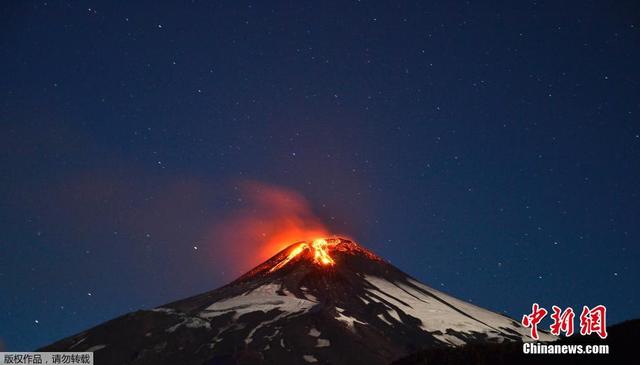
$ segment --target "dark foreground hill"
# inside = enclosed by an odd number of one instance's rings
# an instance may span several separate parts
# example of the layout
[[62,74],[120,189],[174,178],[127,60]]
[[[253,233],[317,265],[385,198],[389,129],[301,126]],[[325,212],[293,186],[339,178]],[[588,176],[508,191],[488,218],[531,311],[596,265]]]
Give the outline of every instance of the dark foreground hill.
[[638,362],[638,339],[640,339],[640,319],[634,319],[607,328],[609,335],[605,341],[596,336],[584,336],[574,335],[568,338],[563,338],[553,343],[553,345],[578,345],[609,344],[609,354],[555,354],[537,355],[523,354],[522,343],[511,342],[499,344],[476,343],[452,348],[439,347],[426,349],[401,359],[392,363],[396,365],[417,365],[428,364],[451,365],[475,364],[480,365],[521,364],[633,364]]

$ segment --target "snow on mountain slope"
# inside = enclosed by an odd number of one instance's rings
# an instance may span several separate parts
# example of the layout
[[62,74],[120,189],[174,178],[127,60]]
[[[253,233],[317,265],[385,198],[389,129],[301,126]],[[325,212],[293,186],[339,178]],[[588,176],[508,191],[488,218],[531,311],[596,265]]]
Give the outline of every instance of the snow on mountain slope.
[[221,300],[213,303],[204,310],[199,316],[203,318],[209,318],[221,315],[226,313],[233,312],[237,318],[247,313],[262,311],[266,313],[272,310],[277,310],[284,313],[294,314],[295,313],[303,313],[318,303],[317,302],[305,299],[298,298],[285,291],[282,296],[276,293],[280,290],[282,290],[281,286],[274,284],[267,284],[247,292],[239,296]]
[[[440,332],[444,334],[435,336],[452,345],[459,345],[467,343],[458,337],[445,334],[447,330],[453,329],[458,332],[470,335],[477,333],[485,333],[488,337],[502,341],[505,332],[514,331],[521,335],[523,341],[529,341],[528,329],[514,324],[513,320],[509,318],[455,298],[424,285],[412,279],[406,279],[411,285],[391,282],[377,276],[366,276],[366,280],[377,289],[368,289],[368,297],[375,302],[384,297],[392,304],[389,308],[389,314],[396,319],[398,310],[423,322],[419,327],[428,332]],[[541,340],[555,340],[554,336],[542,333]]]

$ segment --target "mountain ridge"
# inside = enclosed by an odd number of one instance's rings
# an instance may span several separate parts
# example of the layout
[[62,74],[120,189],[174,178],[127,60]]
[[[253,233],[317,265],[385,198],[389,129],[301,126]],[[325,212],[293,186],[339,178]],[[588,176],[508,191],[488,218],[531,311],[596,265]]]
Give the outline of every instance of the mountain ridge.
[[[480,342],[528,341],[528,331],[515,320],[462,301],[422,284],[373,253],[349,239],[334,237],[294,243],[232,282],[217,289],[166,304],[152,310],[131,313],[43,348],[49,351],[68,349],[78,351],[88,347],[103,346],[96,353],[96,359],[105,358],[101,363],[154,364],[177,362],[188,364],[247,363],[352,363],[385,364],[422,348],[433,346],[456,346]],[[543,340],[554,340],[553,336],[542,333]]]

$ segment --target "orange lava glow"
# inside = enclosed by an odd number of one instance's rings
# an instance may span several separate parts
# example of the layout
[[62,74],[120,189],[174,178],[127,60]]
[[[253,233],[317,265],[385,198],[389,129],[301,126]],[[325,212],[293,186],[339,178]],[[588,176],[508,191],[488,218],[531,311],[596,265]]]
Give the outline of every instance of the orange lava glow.
[[241,207],[232,211],[229,215],[223,217],[216,223],[207,239],[215,249],[215,259],[219,261],[224,258],[224,270],[232,275],[240,275],[296,242],[311,242],[320,237],[330,237],[329,229],[325,226],[320,218],[314,214],[311,204],[301,195],[293,190],[277,186],[255,182],[238,183],[234,192],[242,202]]
[[327,236],[328,234],[325,230],[313,227],[314,228],[309,228],[302,225],[301,223],[293,221],[286,221],[279,224],[278,230],[265,236],[261,248],[258,252],[259,260],[263,261],[271,257],[275,254],[281,251],[293,243],[302,241],[307,242],[313,240],[317,237]]
[[271,272],[275,271],[279,269],[285,265],[301,253],[306,249],[309,247],[306,243],[302,243],[297,246],[290,252],[286,258],[276,265],[269,270]]
[[326,240],[322,239],[318,239],[313,241],[312,248],[314,252],[314,262],[323,265],[332,265],[336,262],[329,256],[328,249],[329,245]]
[[308,250],[312,253],[314,263],[323,266],[331,266],[335,264],[335,262],[329,254],[329,249],[337,244],[337,242],[328,242],[324,239],[316,239],[311,242],[312,243],[306,242],[301,243],[292,249],[284,260],[283,260],[269,270],[271,272],[278,270],[284,266],[297,256]]

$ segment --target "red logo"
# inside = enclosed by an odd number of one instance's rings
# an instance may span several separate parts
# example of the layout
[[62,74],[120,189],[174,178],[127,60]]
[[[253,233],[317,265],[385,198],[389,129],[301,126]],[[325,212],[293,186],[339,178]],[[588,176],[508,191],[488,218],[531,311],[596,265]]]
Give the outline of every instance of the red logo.
[[581,335],[588,335],[595,332],[599,337],[603,339],[607,337],[606,326],[606,307],[602,305],[599,305],[590,310],[587,306],[583,306],[583,310],[580,316],[580,331]]
[[550,328],[552,334],[558,336],[561,332],[565,332],[566,336],[571,336],[574,331],[574,319],[575,315],[573,309],[569,307],[562,311],[558,306],[552,306],[553,313],[551,314],[551,318],[553,322]]
[[531,337],[536,340],[539,338],[538,335],[537,327],[540,322],[547,314],[547,310],[543,308],[539,308],[539,306],[536,302],[532,306],[532,313],[529,315],[524,315],[522,319],[522,325],[526,327],[531,327]]
[[[606,307],[603,305],[599,305],[591,309],[585,305],[580,316],[580,334],[583,335],[597,334],[600,338],[605,339],[608,335],[606,329]],[[575,314],[573,308],[568,307],[564,310],[557,306],[553,305],[552,310],[553,312],[550,317],[553,322],[550,326],[550,333],[557,336],[561,335],[563,332],[567,337],[573,335],[574,331],[574,322]],[[530,328],[530,337],[535,340],[539,339],[537,326],[548,313],[547,309],[541,308],[536,302],[532,306],[532,311],[529,315],[524,315],[521,322],[524,327]]]

